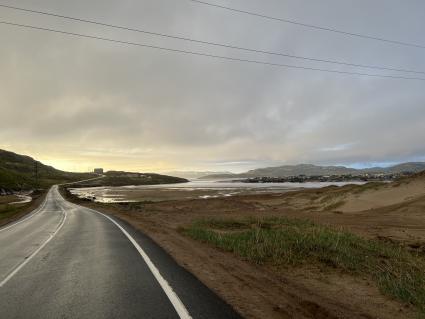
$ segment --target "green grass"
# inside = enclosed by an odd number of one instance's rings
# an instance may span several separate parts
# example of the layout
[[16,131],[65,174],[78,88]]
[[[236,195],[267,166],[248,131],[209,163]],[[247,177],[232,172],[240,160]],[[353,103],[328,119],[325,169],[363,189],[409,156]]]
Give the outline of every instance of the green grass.
[[359,275],[366,276],[374,281],[382,293],[415,306],[421,313],[425,315],[425,261],[420,255],[413,253],[398,245],[375,240],[367,240],[353,234],[336,229],[319,225],[303,220],[280,218],[268,218],[264,219],[214,219],[197,221],[188,227],[180,230],[186,235],[192,238],[212,245],[223,250],[232,252],[256,264],[269,264],[281,268],[312,264],[316,264],[325,268],[334,269],[353,275]]
[[11,217],[16,214],[20,212],[23,206],[23,204],[8,205],[9,204],[1,204],[0,207],[0,221],[2,221],[4,219]]

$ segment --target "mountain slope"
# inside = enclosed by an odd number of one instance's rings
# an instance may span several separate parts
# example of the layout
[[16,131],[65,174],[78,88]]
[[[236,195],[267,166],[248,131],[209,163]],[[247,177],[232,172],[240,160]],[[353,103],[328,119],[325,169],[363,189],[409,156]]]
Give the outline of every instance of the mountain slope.
[[[18,154],[4,150],[0,150],[0,188],[11,189],[15,190],[30,189],[40,187],[44,188],[54,184],[59,183],[74,181],[90,178],[95,176],[93,174],[81,173],[73,173],[61,171],[49,166],[43,164],[28,156]],[[35,173],[37,168],[38,184],[36,180]]]
[[417,173],[421,172],[425,170],[425,163],[423,162],[410,162],[408,163],[404,163],[393,166],[388,168],[387,171],[391,173],[397,173],[408,172]]
[[252,170],[247,172],[246,175],[251,176],[258,176],[259,174],[262,176],[271,176],[282,177],[298,175],[306,175],[310,176],[315,175],[346,175],[356,173],[355,169],[348,168],[341,166],[318,166],[310,164],[300,164],[298,165],[288,165],[276,167],[263,168],[259,169]]
[[251,170],[245,173],[237,174],[226,174],[208,175],[201,178],[202,179],[214,179],[237,178],[260,177],[283,177],[303,175],[312,176],[339,175],[362,174],[378,174],[383,173],[390,174],[394,174],[407,172],[412,173],[417,173],[425,170],[425,162],[412,162],[410,163],[404,163],[385,168],[381,167],[377,167],[365,169],[359,169],[349,168],[342,166],[321,166],[309,164],[289,165],[262,168]]
[[209,175],[211,175],[231,174],[230,172],[226,172],[204,171],[172,171],[164,173],[167,175],[188,179],[195,179]]

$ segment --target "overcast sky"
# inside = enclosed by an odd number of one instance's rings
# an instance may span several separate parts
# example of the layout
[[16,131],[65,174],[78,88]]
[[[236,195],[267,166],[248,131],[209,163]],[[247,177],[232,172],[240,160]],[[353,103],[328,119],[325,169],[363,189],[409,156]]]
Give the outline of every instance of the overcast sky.
[[[227,61],[116,44],[0,25],[0,148],[30,155],[62,169],[83,171],[98,166],[108,169],[122,169],[138,171],[199,170],[221,170],[242,171],[256,167],[296,163],[341,164],[358,166],[425,159],[425,82],[322,73]],[[15,0],[7,3],[17,6],[170,34],[258,49],[339,61],[425,71],[425,49],[396,45],[320,31],[244,15],[201,5],[188,0],[130,0],[115,1]],[[215,3],[332,28],[425,45],[425,1],[379,0],[209,0]],[[0,19],[8,21],[166,47],[269,62],[349,71],[425,77],[425,74],[410,74],[339,66],[244,52],[178,41],[0,8]]]

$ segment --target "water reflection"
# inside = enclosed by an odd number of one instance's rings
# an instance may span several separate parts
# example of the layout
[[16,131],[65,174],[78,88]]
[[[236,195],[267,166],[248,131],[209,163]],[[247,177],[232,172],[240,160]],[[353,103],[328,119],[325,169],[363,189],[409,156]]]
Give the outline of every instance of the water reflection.
[[147,185],[112,187],[103,187],[81,188],[70,189],[71,192],[81,198],[89,199],[97,202],[110,203],[147,201],[177,200],[180,199],[202,199],[226,197],[237,195],[265,193],[282,193],[293,190],[304,188],[319,188],[333,185],[338,186],[343,186],[349,184],[364,184],[364,182],[328,182],[282,183],[249,183],[225,181],[191,181],[187,183],[175,184]]

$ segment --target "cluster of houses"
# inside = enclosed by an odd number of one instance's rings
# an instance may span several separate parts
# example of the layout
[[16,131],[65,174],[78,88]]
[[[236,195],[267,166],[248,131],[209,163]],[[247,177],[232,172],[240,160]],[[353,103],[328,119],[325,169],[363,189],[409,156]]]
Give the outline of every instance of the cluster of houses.
[[392,181],[402,177],[406,177],[414,174],[409,172],[403,172],[405,173],[389,174],[380,173],[378,174],[364,174],[354,175],[350,174],[346,175],[336,175],[314,176],[300,175],[296,176],[278,177],[256,177],[248,178],[243,180],[239,180],[239,182],[252,183],[280,183],[289,182],[293,183],[314,182],[341,182],[364,181],[366,182],[371,181]]

